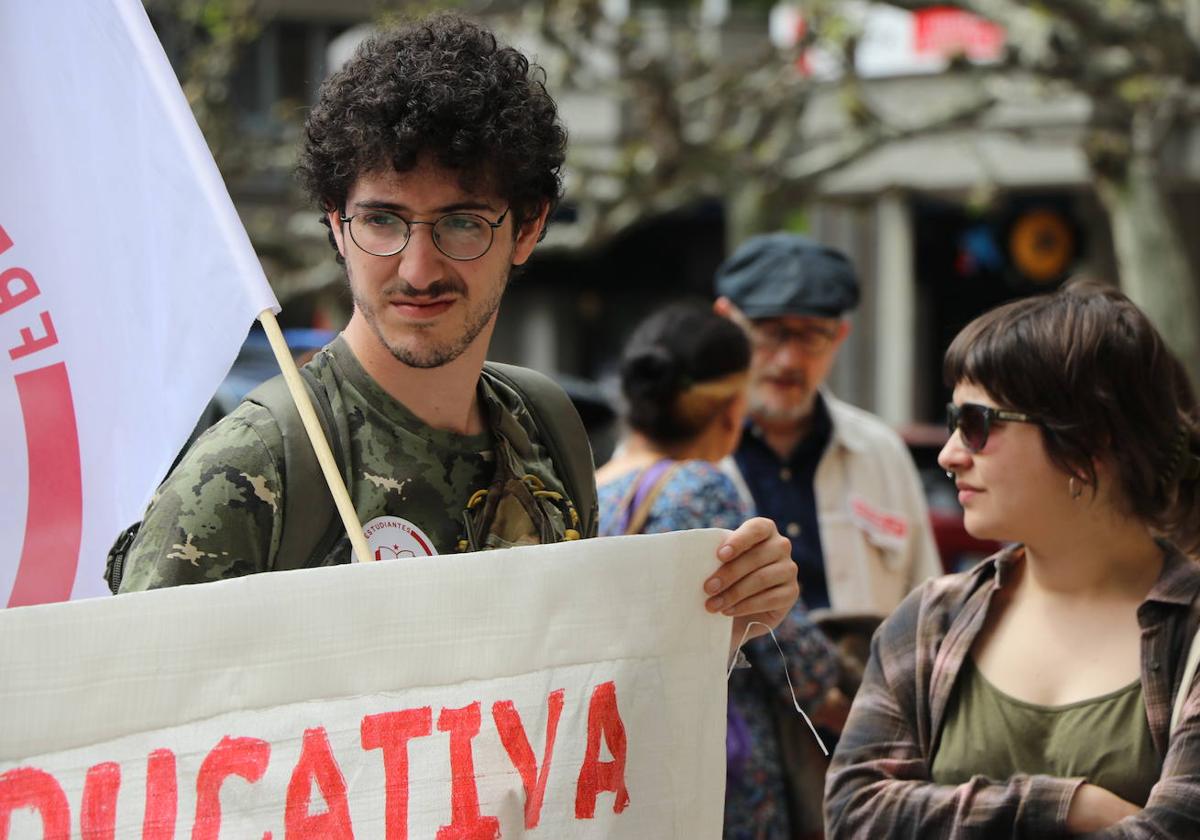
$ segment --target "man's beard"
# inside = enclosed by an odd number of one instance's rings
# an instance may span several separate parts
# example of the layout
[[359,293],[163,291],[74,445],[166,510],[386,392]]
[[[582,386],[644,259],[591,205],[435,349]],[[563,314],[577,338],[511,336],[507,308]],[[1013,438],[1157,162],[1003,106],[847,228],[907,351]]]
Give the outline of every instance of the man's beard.
[[[431,369],[446,365],[460,357],[477,338],[497,312],[509,279],[506,272],[503,282],[498,284],[490,297],[480,302],[478,309],[473,309],[466,284],[458,277],[436,281],[423,290],[415,289],[406,282],[389,285],[382,290],[381,297],[385,301],[392,295],[402,295],[412,300],[433,299],[448,293],[458,294],[457,304],[466,308],[466,322],[461,333],[445,341],[422,347],[410,347],[389,343],[379,324],[378,312],[372,304],[355,293],[353,282],[350,286],[354,303],[382,344],[398,361],[407,366],[420,369]],[[411,328],[418,331],[423,327],[416,326]]]
[[781,405],[777,395],[762,396],[760,389],[770,387],[764,384],[761,378],[751,384],[747,409],[751,417],[761,421],[773,424],[798,423],[808,417],[812,412],[815,395],[804,378],[793,376],[788,379],[805,392],[805,397],[797,401],[790,400]]

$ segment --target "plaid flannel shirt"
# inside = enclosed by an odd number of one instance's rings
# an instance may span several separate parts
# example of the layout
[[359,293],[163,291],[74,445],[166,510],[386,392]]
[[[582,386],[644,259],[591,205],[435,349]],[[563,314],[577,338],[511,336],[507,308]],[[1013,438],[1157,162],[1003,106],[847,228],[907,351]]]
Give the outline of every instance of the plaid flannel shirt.
[[[827,776],[825,808],[828,838],[951,838],[1052,837],[1065,835],[1065,821],[1073,795],[1085,779],[1021,774],[999,782],[979,776],[956,787],[932,783],[929,771],[957,674],[983,624],[992,595],[1023,556],[1020,548],[1012,546],[968,572],[932,580],[910,594],[873,637],[870,661]],[[1090,838],[1200,838],[1200,681],[1193,681],[1178,729],[1168,737],[1169,719],[1200,610],[1200,566],[1164,542],[1165,562],[1159,578],[1137,611],[1141,634],[1141,683],[1152,740],[1164,764],[1143,811]]]

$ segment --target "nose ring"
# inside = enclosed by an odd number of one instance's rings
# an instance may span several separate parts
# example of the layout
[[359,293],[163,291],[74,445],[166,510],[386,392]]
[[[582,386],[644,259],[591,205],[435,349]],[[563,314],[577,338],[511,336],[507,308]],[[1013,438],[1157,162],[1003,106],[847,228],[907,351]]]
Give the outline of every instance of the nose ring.
[[955,473],[951,470],[946,470],[945,473],[946,477],[953,480],[955,477]]

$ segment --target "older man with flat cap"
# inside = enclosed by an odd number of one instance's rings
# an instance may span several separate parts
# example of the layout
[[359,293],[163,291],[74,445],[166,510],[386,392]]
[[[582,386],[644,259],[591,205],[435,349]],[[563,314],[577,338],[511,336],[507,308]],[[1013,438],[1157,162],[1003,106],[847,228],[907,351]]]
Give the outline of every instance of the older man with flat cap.
[[717,311],[744,323],[753,345],[750,421],[734,460],[761,514],[773,519],[791,541],[804,601],[810,609],[884,616],[921,580],[941,572],[923,493],[911,458],[898,435],[877,417],[836,399],[823,384],[851,327],[842,315],[857,306],[859,290],[854,268],[845,254],[802,236],[777,232],[748,240],[719,268],[716,277]]
[[[836,399],[823,385],[851,328],[843,316],[858,304],[859,288],[854,268],[845,254],[802,236],[777,232],[749,239],[716,271],[716,311],[743,324],[752,339],[750,417],[734,461],[759,514],[772,519],[790,540],[804,604],[844,652],[842,690],[819,715],[835,738],[859,679],[871,630],[921,581],[942,571],[931,532],[925,499],[911,458],[900,437],[879,418]],[[818,837],[823,762],[814,761],[804,733],[795,730],[794,715],[781,706],[776,727],[783,749],[791,799],[790,805],[792,837]]]

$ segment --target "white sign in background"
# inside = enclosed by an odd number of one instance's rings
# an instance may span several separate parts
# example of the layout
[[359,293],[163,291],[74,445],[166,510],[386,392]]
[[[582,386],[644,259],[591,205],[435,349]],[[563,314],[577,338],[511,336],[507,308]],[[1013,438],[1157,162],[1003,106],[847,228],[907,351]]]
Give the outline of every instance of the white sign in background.
[[102,576],[104,555],[119,531],[136,519],[230,365],[258,312],[279,308],[181,90],[139,0],[57,0],[0,3],[0,53],[4,58],[4,81],[0,88],[0,360],[0,607],[107,594]]
[[117,837],[372,837],[718,838],[721,832],[725,762],[725,667],[731,621],[704,612],[702,586],[724,531],[698,531],[279,573],[114,598],[0,611],[0,704],[6,720],[0,735],[0,838],[42,838],[46,820],[73,833],[113,828]]

